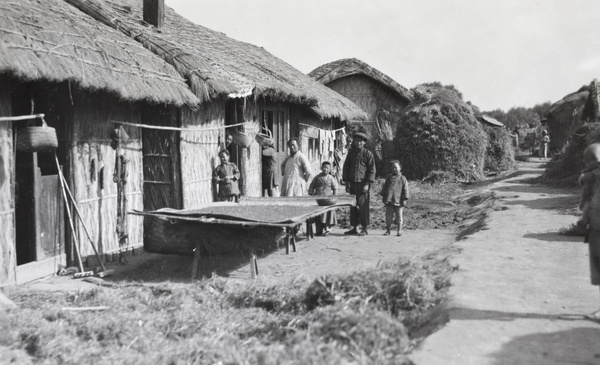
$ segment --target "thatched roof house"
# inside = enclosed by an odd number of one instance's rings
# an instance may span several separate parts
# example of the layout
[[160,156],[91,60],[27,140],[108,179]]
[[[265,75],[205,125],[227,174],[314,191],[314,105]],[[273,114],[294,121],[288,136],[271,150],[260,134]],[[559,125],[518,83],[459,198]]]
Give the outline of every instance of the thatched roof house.
[[142,100],[153,103],[166,103],[180,106],[184,104],[196,104],[200,101],[190,91],[184,80],[174,68],[136,42],[117,31],[110,29],[62,1],[54,0],[42,2],[31,0],[18,0],[4,4],[0,16],[0,32],[2,36],[0,44],[0,72],[11,76],[25,82],[43,81],[48,82],[58,82],[69,81],[72,87],[80,87],[92,91],[100,91],[112,94],[123,100],[132,101]]
[[332,93],[295,68],[260,47],[233,39],[221,33],[192,22],[168,7],[164,6],[164,21],[160,31],[142,21],[143,7],[142,1],[132,0],[124,0],[120,2],[124,7],[100,0],[65,0],[110,26],[129,34],[175,67],[180,73],[186,77],[192,89],[202,101],[209,101],[221,97],[237,97],[248,96],[268,98],[276,102],[287,102],[309,106],[323,118],[356,119],[364,119],[364,112],[351,102]]
[[[351,119],[366,119],[366,114],[351,101],[320,84],[262,48],[232,39],[223,34],[194,23],[165,6],[160,30],[143,21],[142,1],[122,1],[119,6],[100,0],[66,0],[102,22],[129,35],[173,65],[187,80],[193,91],[202,101],[201,111],[182,114],[181,127],[204,129],[222,126],[229,131],[242,132],[252,136],[264,127],[268,128],[277,136],[275,146],[281,160],[285,157],[287,138],[300,136],[303,150],[313,162],[316,169],[321,160],[333,158],[331,153],[319,150],[319,131],[336,129],[342,126],[342,122]],[[255,196],[261,194],[259,148],[255,144],[249,148],[233,150],[233,159],[242,169],[242,194]],[[209,202],[210,181],[203,181],[210,177],[185,171],[182,177],[185,204],[194,205]],[[193,155],[202,157],[202,161],[208,161],[215,152],[211,149],[200,152],[198,144],[188,144],[188,139],[183,132],[182,161]],[[224,135],[217,133],[213,135],[197,133],[192,138],[209,138],[202,144],[216,143]],[[243,126],[229,127],[243,122]]]
[[[10,287],[42,275],[56,273],[59,265],[66,265],[66,255],[73,264],[72,248],[62,211],[64,205],[60,191],[58,173],[52,152],[22,152],[12,143],[26,125],[39,125],[40,120],[14,121],[15,116],[44,113],[48,125],[56,129],[59,145],[57,155],[88,228],[100,251],[105,254],[142,246],[141,219],[132,218],[126,232],[132,244],[128,247],[121,247],[115,232],[117,192],[112,178],[116,154],[110,146],[110,135],[114,128],[113,120],[142,121],[144,112],[150,114],[185,105],[196,107],[200,101],[190,90],[184,78],[168,63],[122,33],[105,26],[61,0],[17,0],[3,3],[0,18],[0,116],[0,207],[0,287]],[[128,129],[130,139],[124,153],[129,162],[127,193],[130,209],[143,209],[142,137],[138,130]],[[83,255],[92,252],[80,223],[76,223]]]
[[310,76],[354,102],[368,114],[368,122],[352,121],[350,126],[363,128],[371,137],[373,141],[370,146],[378,158],[378,170],[385,173],[383,161],[398,158],[392,142],[395,133],[396,123],[403,111],[413,98],[412,92],[385,74],[362,61],[355,58],[349,58],[339,60],[322,65],[309,73]]
[[589,98],[590,92],[590,85],[585,85],[575,92],[569,94],[553,104],[548,111],[546,115],[548,130],[550,137],[550,148],[556,150],[563,150],[575,130],[583,124],[582,115],[584,107]]
[[563,147],[564,152],[548,166],[545,176],[556,180],[563,179],[569,182],[575,183],[581,171],[585,167],[583,161],[583,151],[589,144],[600,142],[600,105],[599,101],[600,89],[599,83],[594,79],[590,84],[582,87],[575,93],[571,93],[553,105],[548,114],[551,142],[559,131],[561,140],[565,139]]

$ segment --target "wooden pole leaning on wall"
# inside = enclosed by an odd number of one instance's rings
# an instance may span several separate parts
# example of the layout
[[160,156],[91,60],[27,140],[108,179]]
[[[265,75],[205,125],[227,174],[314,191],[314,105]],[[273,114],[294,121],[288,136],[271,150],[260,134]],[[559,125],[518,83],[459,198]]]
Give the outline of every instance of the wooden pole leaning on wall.
[[16,116],[0,117],[0,122],[11,122],[29,120],[35,119],[42,118],[46,115],[42,113],[40,114],[26,115],[20,116]]

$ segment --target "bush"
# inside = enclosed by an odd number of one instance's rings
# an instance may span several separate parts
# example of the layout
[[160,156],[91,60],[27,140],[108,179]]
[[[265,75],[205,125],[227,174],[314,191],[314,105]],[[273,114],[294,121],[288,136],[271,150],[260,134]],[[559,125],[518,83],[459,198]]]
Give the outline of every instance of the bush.
[[487,134],[489,143],[487,145],[484,163],[484,169],[490,171],[504,171],[512,169],[515,165],[515,156],[514,149],[512,145],[512,138],[509,132],[504,129],[485,126],[483,128]]
[[456,93],[449,89],[432,86],[419,86],[413,89],[415,99],[407,108],[399,121],[396,140],[400,159],[403,167],[403,173],[410,179],[421,179],[427,176],[433,171],[446,171],[452,173],[459,179],[469,181],[478,180],[483,177],[484,159],[487,143],[487,136],[481,125],[476,119],[471,107],[460,99]]

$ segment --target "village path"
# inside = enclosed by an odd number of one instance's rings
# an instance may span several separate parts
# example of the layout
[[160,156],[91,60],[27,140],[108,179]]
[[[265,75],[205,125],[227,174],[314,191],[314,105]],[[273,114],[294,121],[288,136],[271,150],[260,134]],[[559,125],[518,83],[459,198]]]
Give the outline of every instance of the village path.
[[582,243],[582,238],[559,235],[558,230],[576,221],[576,217],[565,214],[565,209],[575,207],[578,199],[576,191],[551,188],[529,182],[543,172],[543,165],[536,161],[522,164],[518,172],[509,178],[487,186],[497,193],[499,209],[491,212],[486,228],[454,244],[458,251],[451,260],[459,269],[453,276],[448,300],[443,313],[449,321],[442,328],[425,339],[409,357],[416,365],[455,364],[529,364],[600,364],[600,324],[584,319],[583,315],[597,309],[600,304],[598,288],[590,285],[587,246]]

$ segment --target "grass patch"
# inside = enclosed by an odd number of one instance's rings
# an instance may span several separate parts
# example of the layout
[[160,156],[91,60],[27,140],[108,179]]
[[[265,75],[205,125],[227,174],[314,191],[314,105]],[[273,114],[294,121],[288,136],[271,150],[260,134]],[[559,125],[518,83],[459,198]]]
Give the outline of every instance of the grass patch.
[[[152,363],[179,364],[224,363],[283,364],[410,363],[404,354],[414,347],[416,339],[411,337],[411,332],[425,323],[429,312],[444,296],[453,269],[444,255],[433,255],[413,261],[403,260],[381,263],[375,268],[343,276],[326,276],[311,282],[301,279],[270,286],[258,280],[252,283],[229,281],[218,277],[194,284],[124,285],[115,288],[101,287],[91,290],[68,293],[58,293],[21,291],[10,297],[20,308],[8,312],[0,318],[0,354],[7,355],[21,363],[68,364],[84,363],[113,364]],[[109,310],[90,312],[63,311],[62,307],[86,307],[109,306]]]
[[[462,212],[467,206],[460,201],[459,196],[464,193],[463,184],[456,182],[438,182],[432,183],[421,181],[409,181],[410,198],[404,211],[404,229],[431,229],[452,228],[456,223],[461,221]],[[372,185],[371,190],[370,213],[371,222],[370,229],[377,230],[384,230],[386,226],[385,221],[385,208],[379,194],[385,181],[383,178],[378,178]],[[339,210],[337,213],[338,225],[343,228],[349,228],[349,210]]]

